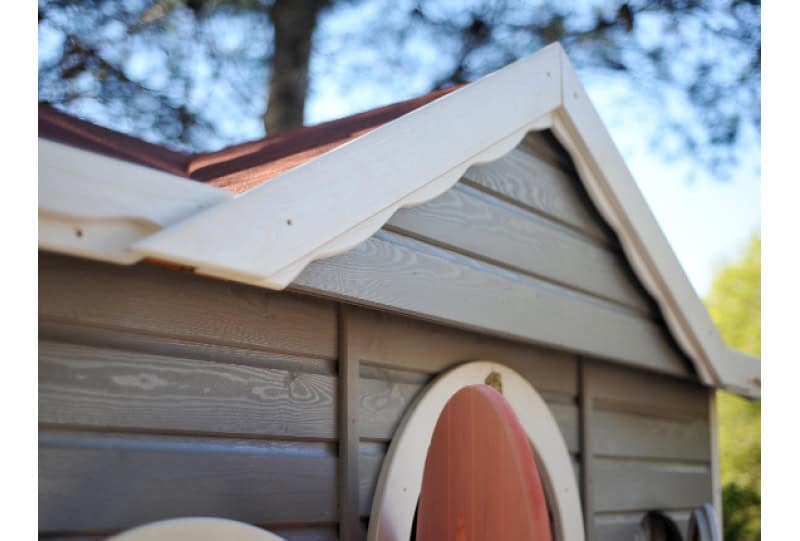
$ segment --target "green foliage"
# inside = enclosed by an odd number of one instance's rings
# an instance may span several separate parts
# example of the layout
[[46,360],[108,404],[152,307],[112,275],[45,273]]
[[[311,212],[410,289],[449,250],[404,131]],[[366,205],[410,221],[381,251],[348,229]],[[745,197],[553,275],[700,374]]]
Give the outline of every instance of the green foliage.
[[[747,541],[760,539],[760,506],[761,486],[760,463],[761,401],[744,399],[721,390],[717,395],[718,406],[721,477],[723,488],[724,536],[727,541]],[[761,332],[760,327],[760,254],[761,240],[757,235],[751,239],[747,251],[740,260],[722,269],[716,277],[706,301],[709,312],[727,344],[732,347],[760,357]]]
[[729,346],[756,356],[760,356],[761,350],[760,344],[761,338],[760,322],[761,306],[760,271],[761,241],[759,236],[754,236],[750,241],[747,251],[741,260],[722,269],[715,278],[706,301],[706,305],[712,318],[721,332],[723,338]]
[[734,483],[729,483],[724,485],[722,492],[724,515],[724,537],[726,541],[743,540],[760,540],[760,497],[753,489]]

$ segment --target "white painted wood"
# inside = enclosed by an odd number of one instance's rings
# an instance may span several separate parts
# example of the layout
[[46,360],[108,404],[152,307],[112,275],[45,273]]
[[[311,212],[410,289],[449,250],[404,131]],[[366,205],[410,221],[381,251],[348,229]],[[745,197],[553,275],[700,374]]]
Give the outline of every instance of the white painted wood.
[[518,373],[501,364],[489,361],[475,361],[457,367],[443,374],[427,387],[408,409],[396,432],[383,463],[373,499],[367,540],[372,541],[390,541],[410,538],[412,523],[421,487],[427,451],[437,421],[448,400],[460,389],[469,385],[485,383],[486,378],[493,372],[500,374],[503,394],[512,407],[532,444],[549,504],[552,506],[555,539],[559,541],[584,541],[584,532],[579,492],[568,450],[557,424],[545,402],[533,387]]
[[693,362],[702,381],[749,397],[760,397],[760,362],[726,347],[689,282],[562,49],[557,43],[441,98],[239,196],[143,167],[40,140],[40,248],[121,263],[152,257],[193,267],[199,273],[275,289],[285,288],[309,262],[341,253],[360,243],[385,224],[397,209],[420,204],[450,188],[470,165],[492,161],[515,147],[528,131],[550,127],[571,155],[590,197],[619,238],[626,255],[648,292],[655,298],[677,343]]
[[727,348],[679,263],[645,201],[624,161],[581,84],[563,48],[560,52],[562,60],[562,103],[554,119],[553,132],[570,154],[593,202],[620,239],[624,252],[645,288],[654,296],[674,337],[682,348],[694,362],[701,379],[707,384],[719,384],[737,393],[752,396],[760,396],[760,363],[743,363],[739,355]]
[[312,260],[339,254],[361,242],[380,228],[398,208],[417,205],[430,200],[452,186],[471,165],[492,161],[515,148],[528,131],[549,126],[548,113],[559,105],[559,47],[551,46],[403,116],[255,188],[228,203],[213,207],[136,244],[134,249],[143,254],[196,267],[198,272],[223,277],[234,276],[275,288],[284,288]]
[[707,503],[702,506],[692,511],[688,526],[687,536],[687,540],[692,541],[722,541],[721,529],[717,521],[718,512],[711,504]]
[[186,517],[155,522],[135,528],[111,537],[108,541],[257,541],[282,541],[282,538],[270,532],[245,523],[225,519],[206,517]]
[[149,168],[40,138],[38,149],[39,246],[43,249],[128,265],[139,260],[144,256],[129,249],[132,244],[162,229],[202,210],[233,198],[230,192]]

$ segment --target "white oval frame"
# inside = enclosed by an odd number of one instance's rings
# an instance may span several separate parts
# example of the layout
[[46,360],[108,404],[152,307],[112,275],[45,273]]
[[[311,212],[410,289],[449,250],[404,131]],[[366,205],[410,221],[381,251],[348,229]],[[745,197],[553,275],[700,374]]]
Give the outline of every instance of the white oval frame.
[[437,420],[446,403],[457,391],[466,386],[484,383],[490,372],[498,372],[501,377],[503,394],[516,414],[533,448],[546,494],[553,513],[554,539],[558,541],[584,541],[584,527],[579,492],[568,450],[557,424],[545,402],[534,388],[515,371],[499,363],[488,361],[475,361],[454,368],[440,376],[421,393],[408,409],[396,431],[381,468],[372,505],[367,540],[372,541],[407,541],[410,537],[412,524],[420,491],[427,452]]
[[227,519],[208,517],[187,517],[183,518],[167,519],[136,527],[111,537],[106,541],[262,541],[284,541],[282,538],[268,531],[249,524]]

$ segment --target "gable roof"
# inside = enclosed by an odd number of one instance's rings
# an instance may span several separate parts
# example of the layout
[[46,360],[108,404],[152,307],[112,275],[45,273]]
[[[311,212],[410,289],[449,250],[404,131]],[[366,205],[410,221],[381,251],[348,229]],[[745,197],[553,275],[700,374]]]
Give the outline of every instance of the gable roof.
[[[754,397],[760,394],[759,362],[725,345],[677,260],[562,49],[557,43],[460,89],[423,98],[424,104],[350,118],[342,136],[333,122],[318,131],[319,142],[303,148],[291,136],[242,145],[226,151],[189,159],[186,174],[213,179],[209,185],[46,141],[40,141],[40,247],[123,263],[152,258],[193,268],[199,273],[280,290],[287,286],[309,262],[346,251],[375,233],[399,208],[422,204],[450,188],[471,165],[495,160],[515,147],[528,131],[549,128],[567,150],[594,205],[616,234],[638,278],[656,301],[675,340],[692,361],[702,382]],[[377,119],[394,119],[376,128]],[[248,190],[235,197],[230,192]],[[282,154],[280,149],[300,151]]]
[[191,154],[165,148],[91,123],[63,113],[46,104],[39,104],[39,137],[146,166],[169,173],[201,181],[237,193],[244,192],[343,144],[361,136],[374,129],[455,90],[459,86],[451,86],[418,97],[320,124],[301,128],[257,140],[230,146],[214,152]]
[[63,113],[46,104],[38,104],[38,133],[40,137],[93,152],[147,166],[177,175],[186,176],[185,171],[191,155],[175,151],[94,124]]

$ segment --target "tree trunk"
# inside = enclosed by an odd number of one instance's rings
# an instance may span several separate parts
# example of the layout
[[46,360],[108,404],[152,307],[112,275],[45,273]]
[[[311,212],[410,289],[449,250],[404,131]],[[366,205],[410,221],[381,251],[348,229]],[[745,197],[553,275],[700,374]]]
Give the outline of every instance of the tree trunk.
[[269,15],[274,27],[274,51],[272,61],[267,109],[264,118],[264,124],[267,135],[273,135],[286,130],[302,126],[309,81],[309,64],[313,33],[316,26],[319,13],[329,0],[276,0],[270,9]]

